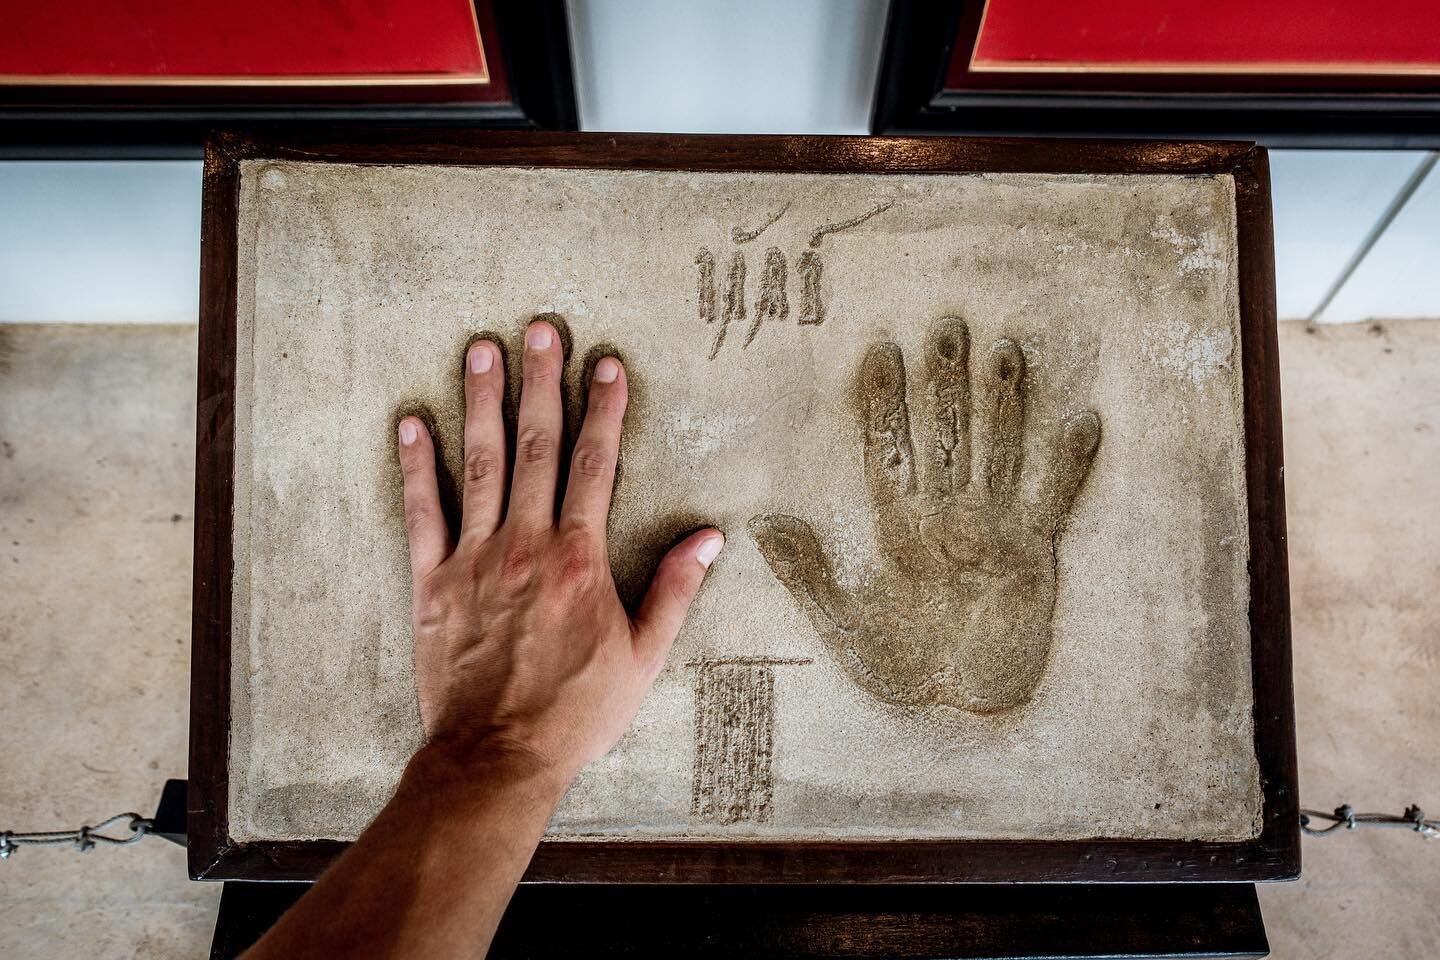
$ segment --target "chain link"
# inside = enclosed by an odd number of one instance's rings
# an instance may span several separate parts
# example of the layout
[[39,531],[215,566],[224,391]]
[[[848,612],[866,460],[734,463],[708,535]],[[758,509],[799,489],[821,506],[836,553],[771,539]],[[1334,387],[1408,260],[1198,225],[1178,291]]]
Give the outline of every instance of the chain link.
[[[84,853],[101,844],[124,846],[136,843],[150,833],[155,823],[132,812],[115,815],[93,826],[83,825],[76,830],[21,833],[10,831],[0,831],[0,860],[8,860],[19,847],[27,845],[42,846],[69,845]],[[1406,829],[1420,834],[1427,839],[1440,838],[1440,820],[1426,818],[1420,807],[1411,804],[1401,815],[1357,813],[1346,803],[1330,813],[1302,809],[1299,820],[1302,831],[1308,836],[1327,836],[1340,829],[1381,828]],[[112,836],[102,832],[124,820],[130,831],[129,836]],[[1314,820],[1329,821],[1329,826],[1317,827],[1311,825]]]
[[[78,830],[22,833],[10,831],[0,831],[0,859],[7,860],[20,846],[29,845],[43,846],[70,845],[82,852],[87,852],[99,844],[122,846],[133,844],[144,838],[154,826],[153,821],[131,812],[115,815],[93,826],[83,825]],[[128,821],[129,836],[111,836],[102,832],[122,821]]]
[[[1440,820],[1427,819],[1418,805],[1410,805],[1400,816],[1371,813],[1356,813],[1349,804],[1343,804],[1332,813],[1303,809],[1300,816],[1300,825],[1305,834],[1311,836],[1326,836],[1339,829],[1380,828],[1407,829],[1419,833],[1428,840],[1440,837]],[[1311,827],[1312,818],[1331,822],[1326,827]]]

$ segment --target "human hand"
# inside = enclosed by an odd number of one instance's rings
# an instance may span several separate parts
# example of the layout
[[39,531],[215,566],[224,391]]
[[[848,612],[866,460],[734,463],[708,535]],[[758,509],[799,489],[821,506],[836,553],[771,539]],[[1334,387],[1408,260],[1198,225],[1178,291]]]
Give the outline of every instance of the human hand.
[[863,359],[856,393],[863,419],[865,477],[876,513],[878,543],[884,556],[855,593],[840,588],[819,538],[806,522],[783,514],[753,517],[750,530],[770,567],[799,603],[844,668],[860,686],[886,702],[909,706],[947,705],[974,713],[994,713],[1029,699],[1048,660],[1056,585],[1056,548],[1060,527],[1091,465],[1100,440],[1100,418],[1090,410],[1070,416],[1055,439],[1032,497],[1020,497],[1026,388],[1024,356],[1018,344],[1007,338],[994,342],[979,377],[977,417],[978,476],[972,479],[969,332],[962,320],[943,320],[927,339],[925,365],[927,419],[920,425],[928,453],[922,490],[912,443],[903,355],[894,343],[875,344]]
[[542,320],[527,328],[513,467],[506,506],[508,464],[502,409],[506,375],[498,346],[483,340],[471,345],[466,358],[462,522],[453,542],[440,508],[433,442],[421,420],[408,416],[399,423],[399,449],[412,571],[416,677],[421,716],[428,739],[486,763],[497,755],[514,756],[565,779],[608,750],[624,732],[662,665],[707,569],[724,543],[713,527],[698,531],[668,551],[633,618],[617,596],[608,558],[606,530],[627,395],[626,371],[612,356],[595,365],[584,422],[574,449],[562,508],[555,510],[563,423],[561,388],[563,350],[555,329]]

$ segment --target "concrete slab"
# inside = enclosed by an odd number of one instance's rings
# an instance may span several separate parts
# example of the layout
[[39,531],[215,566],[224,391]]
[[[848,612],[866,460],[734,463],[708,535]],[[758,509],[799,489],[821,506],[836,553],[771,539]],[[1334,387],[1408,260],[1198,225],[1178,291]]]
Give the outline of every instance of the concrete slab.
[[[189,657],[196,329],[192,327],[0,326],[0,664],[0,819],[8,829],[31,830],[78,826],[130,808],[149,816],[165,778],[185,776]],[[106,958],[202,956],[209,942],[220,888],[187,881],[184,849],[149,838],[135,846],[78,851],[23,848],[0,867],[0,955],[14,960],[63,956]]]
[[572,335],[573,369],[602,346],[627,357],[635,393],[610,531],[621,592],[638,588],[671,535],[706,519],[730,538],[632,732],[578,780],[550,826],[553,836],[1240,838],[1257,832],[1260,800],[1252,727],[1233,181],[1227,176],[884,176],[378,167],[249,161],[242,168],[236,426],[236,555],[230,829],[238,839],[353,837],[375,813],[421,737],[413,690],[407,562],[392,428],[399,410],[432,410],[454,475],[459,475],[459,369],[466,340],[487,329],[512,343],[530,315],[559,314]]

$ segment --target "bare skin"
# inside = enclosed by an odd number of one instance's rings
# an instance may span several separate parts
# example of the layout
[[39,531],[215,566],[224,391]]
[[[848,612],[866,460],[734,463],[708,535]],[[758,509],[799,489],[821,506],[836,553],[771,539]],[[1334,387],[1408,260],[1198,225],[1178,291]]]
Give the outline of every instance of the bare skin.
[[428,742],[410,761],[393,798],[366,831],[246,957],[258,958],[357,957],[481,958],[557,804],[582,766],[607,752],[626,730],[664,661],[707,569],[724,544],[719,530],[701,529],[668,551],[634,617],[622,605],[610,574],[606,527],[627,393],[625,371],[614,357],[597,362],[562,506],[555,510],[562,422],[560,339],[551,325],[538,320],[528,328],[512,471],[501,414],[505,374],[496,345],[480,340],[467,353],[463,520],[454,538],[440,510],[432,441],[419,419],[406,417],[398,427],[412,573],[416,673],[420,712]]

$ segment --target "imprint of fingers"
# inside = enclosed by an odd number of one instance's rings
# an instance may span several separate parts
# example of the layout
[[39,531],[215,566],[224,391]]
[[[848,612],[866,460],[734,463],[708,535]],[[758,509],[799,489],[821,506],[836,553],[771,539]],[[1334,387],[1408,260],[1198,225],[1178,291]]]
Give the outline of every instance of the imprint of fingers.
[[957,318],[944,318],[933,327],[926,341],[925,362],[929,419],[927,425],[930,437],[928,488],[942,497],[967,486],[970,478],[970,433],[971,399],[969,380],[969,330],[964,321]]
[[990,494],[1002,503],[1010,499],[1019,480],[1023,457],[1023,438],[1025,414],[1025,359],[1021,347],[1012,339],[1005,337],[995,341],[989,352],[984,376],[986,451],[982,474]]
[[1052,529],[1068,514],[1078,493],[1088,474],[1101,441],[1102,431],[1101,420],[1094,410],[1085,410],[1068,417],[1050,454],[1046,476],[1042,480],[1039,508],[1037,518],[1041,524]]
[[765,514],[752,517],[747,526],[762,556],[780,582],[801,605],[830,641],[858,627],[848,596],[837,585],[827,552],[811,526],[803,520],[783,514]]
[[906,392],[906,375],[902,351],[897,344],[885,342],[872,345],[862,360],[858,380],[865,438],[864,459],[866,477],[872,500],[883,513],[899,509],[897,503],[914,490],[913,452]]

